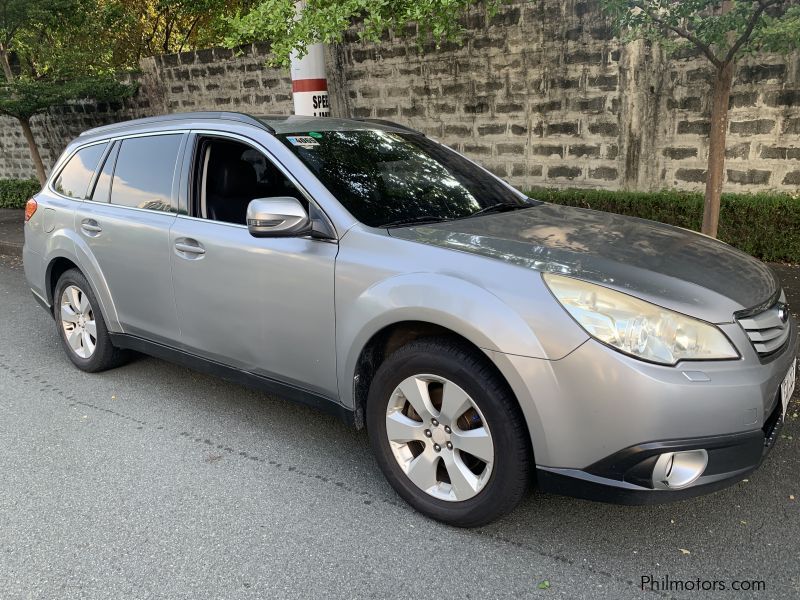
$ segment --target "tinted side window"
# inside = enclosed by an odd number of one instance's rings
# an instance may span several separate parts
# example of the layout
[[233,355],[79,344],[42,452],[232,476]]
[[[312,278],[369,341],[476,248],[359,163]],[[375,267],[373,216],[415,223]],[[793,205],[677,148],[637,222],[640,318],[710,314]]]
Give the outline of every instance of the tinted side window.
[[53,186],[58,193],[77,199],[83,199],[86,195],[90,181],[107,145],[106,142],[86,147],[80,150],[70,158],[55,180]]
[[107,203],[109,200],[109,196],[111,188],[111,181],[114,169],[117,153],[119,149],[119,143],[114,141],[114,145],[109,153],[99,174],[91,198],[94,201]]
[[114,173],[110,203],[125,206],[170,212],[177,212],[178,208],[173,204],[172,193],[173,178],[178,156],[179,147],[182,139],[182,134],[130,138],[122,141]]

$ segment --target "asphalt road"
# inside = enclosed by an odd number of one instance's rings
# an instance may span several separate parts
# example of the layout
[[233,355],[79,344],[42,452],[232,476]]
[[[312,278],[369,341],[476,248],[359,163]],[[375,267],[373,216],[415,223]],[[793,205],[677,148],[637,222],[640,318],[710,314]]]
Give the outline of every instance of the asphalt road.
[[[0,599],[144,598],[526,598],[584,598],[711,597],[796,598],[800,593],[800,418],[796,396],[781,440],[762,468],[749,479],[717,494],[661,507],[622,507],[532,493],[518,510],[504,520],[475,531],[456,530],[428,520],[407,507],[384,481],[369,453],[366,435],[322,414],[148,357],[96,376],[73,369],[61,350],[53,323],[29,295],[18,260],[1,259],[0,268]],[[721,592],[643,593],[639,586],[643,575],[657,579],[723,581],[729,589],[734,581],[763,580],[766,590],[753,593]]]

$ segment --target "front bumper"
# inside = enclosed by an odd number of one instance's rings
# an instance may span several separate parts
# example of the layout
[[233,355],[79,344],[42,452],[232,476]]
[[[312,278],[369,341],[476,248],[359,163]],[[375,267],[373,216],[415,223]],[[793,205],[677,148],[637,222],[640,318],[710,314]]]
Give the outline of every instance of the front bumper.
[[[758,467],[773,446],[782,425],[781,404],[779,400],[771,417],[760,430],[738,434],[647,443],[624,449],[592,465],[584,470],[540,467],[537,471],[538,486],[542,491],[592,500],[624,504],[657,504],[685,499],[712,492],[735,484]],[[688,451],[704,448],[708,454],[708,463],[701,476],[691,485],[682,489],[669,490],[653,488],[651,476],[657,459],[662,453]]]
[[[760,465],[782,427],[780,385],[796,356],[797,328],[793,322],[787,345],[767,361],[760,360],[738,323],[723,327],[743,356],[739,361],[684,362],[672,367],[644,363],[590,340],[561,360],[549,361],[494,354],[495,362],[507,377],[519,399],[529,427],[537,465],[539,487],[545,491],[598,500],[634,504],[666,502],[702,494],[736,483]],[[654,489],[651,481],[654,464],[659,454],[703,448],[708,452],[708,464],[699,479],[683,489]]]

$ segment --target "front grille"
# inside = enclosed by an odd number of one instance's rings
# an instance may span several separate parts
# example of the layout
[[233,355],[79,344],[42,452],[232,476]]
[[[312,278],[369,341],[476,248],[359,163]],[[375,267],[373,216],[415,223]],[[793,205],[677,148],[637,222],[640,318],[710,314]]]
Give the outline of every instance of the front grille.
[[757,353],[762,357],[766,357],[780,350],[789,338],[790,334],[788,315],[788,307],[784,302],[778,301],[764,311],[737,319],[744,329]]

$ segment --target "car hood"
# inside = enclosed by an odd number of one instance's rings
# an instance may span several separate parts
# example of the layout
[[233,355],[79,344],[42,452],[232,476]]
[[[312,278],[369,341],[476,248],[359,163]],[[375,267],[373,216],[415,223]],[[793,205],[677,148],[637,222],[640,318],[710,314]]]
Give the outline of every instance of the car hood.
[[755,307],[771,299],[780,287],[777,278],[768,266],[746,254],[712,238],[680,228],[640,219],[596,211],[543,203],[527,209],[421,226],[390,229],[390,236],[480,255],[542,271],[558,272],[616,289],[673,310],[715,323],[731,322],[736,311]]

